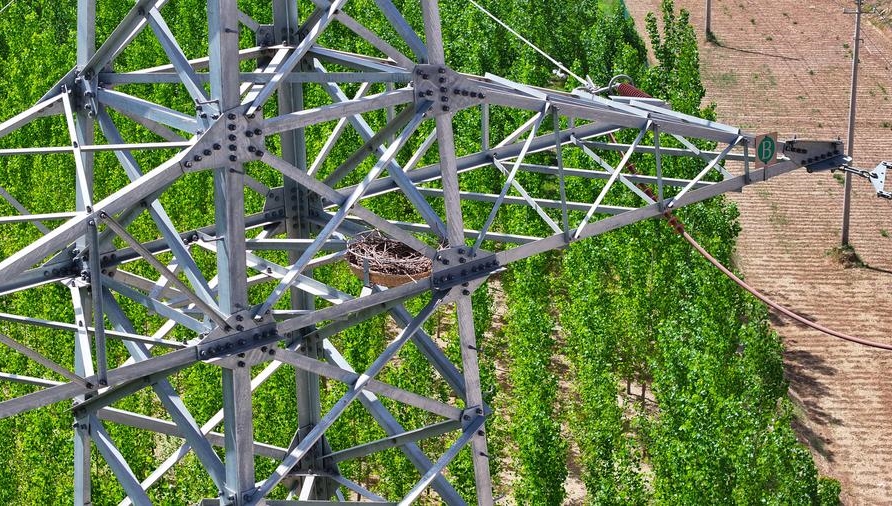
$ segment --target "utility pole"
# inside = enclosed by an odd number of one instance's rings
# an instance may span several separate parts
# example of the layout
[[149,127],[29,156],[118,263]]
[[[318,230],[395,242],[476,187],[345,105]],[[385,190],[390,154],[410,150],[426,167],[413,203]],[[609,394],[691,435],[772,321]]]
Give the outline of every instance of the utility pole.
[[706,0],[706,13],[705,18],[706,16],[705,27],[705,35],[707,40],[710,40],[712,32],[711,27],[711,4],[712,4],[711,0]]
[[[853,157],[853,151],[856,111],[857,85],[859,60],[860,42],[860,33],[862,9],[863,0],[854,0],[857,7],[855,11],[844,10],[844,13],[849,14],[854,13],[856,16],[856,24],[855,28],[851,86],[847,146],[847,156]],[[851,173],[847,172],[845,177],[841,242],[842,247],[849,246],[849,228],[851,201]]]

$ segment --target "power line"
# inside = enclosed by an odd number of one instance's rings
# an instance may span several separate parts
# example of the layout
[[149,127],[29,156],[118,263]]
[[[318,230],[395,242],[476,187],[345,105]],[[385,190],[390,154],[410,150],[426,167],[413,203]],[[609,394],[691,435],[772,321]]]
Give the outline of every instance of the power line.
[[573,72],[556,59],[551,56],[531,42],[487,10],[474,0],[467,0],[474,6],[519,39],[555,65],[563,72],[573,77],[584,86],[588,87],[590,83]]
[[812,321],[798,314],[776,302],[749,285],[727,268],[711,255],[683,229],[678,233],[708,261],[739,286],[770,307],[790,318],[813,329],[833,337],[865,346],[884,350],[892,351],[892,345],[856,337],[829,328]]
[[[770,307],[790,318],[813,329],[833,337],[865,346],[884,350],[892,351],[892,345],[875,341],[868,340],[840,332],[821,325],[806,318],[776,302],[742,280],[707,251],[688,233],[685,226],[670,209],[661,214],[668,225],[681,236],[702,256],[716,268],[739,286]],[[655,194],[651,188],[643,184],[636,184],[638,188],[649,197],[651,201],[657,202],[661,199]],[[628,173],[637,174],[638,170],[632,162],[627,167]],[[614,135],[610,134],[611,141],[616,142]]]
[[5,4],[1,9],[0,7],[0,14],[1,14],[11,5],[16,1],[14,0],[10,0],[9,2]]
[[863,32],[862,37],[864,41],[869,43],[870,46],[874,48],[876,52],[870,54],[874,54],[880,57],[887,65],[888,69],[892,69],[892,62],[884,53],[881,48],[868,34],[868,32]]

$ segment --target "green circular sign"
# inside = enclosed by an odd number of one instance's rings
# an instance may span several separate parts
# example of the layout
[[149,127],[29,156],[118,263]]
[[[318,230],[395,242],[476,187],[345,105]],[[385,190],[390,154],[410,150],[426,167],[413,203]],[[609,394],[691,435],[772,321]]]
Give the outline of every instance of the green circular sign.
[[757,157],[764,165],[774,160],[776,149],[776,142],[769,136],[765,136],[761,141],[757,147]]

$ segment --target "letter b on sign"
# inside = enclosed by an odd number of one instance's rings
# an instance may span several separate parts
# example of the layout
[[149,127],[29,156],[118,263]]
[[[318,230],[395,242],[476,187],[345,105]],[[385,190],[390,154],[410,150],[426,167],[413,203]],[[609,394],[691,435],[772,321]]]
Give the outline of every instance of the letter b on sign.
[[777,162],[777,132],[757,136],[755,142],[756,156],[755,167],[759,168],[771,165]]

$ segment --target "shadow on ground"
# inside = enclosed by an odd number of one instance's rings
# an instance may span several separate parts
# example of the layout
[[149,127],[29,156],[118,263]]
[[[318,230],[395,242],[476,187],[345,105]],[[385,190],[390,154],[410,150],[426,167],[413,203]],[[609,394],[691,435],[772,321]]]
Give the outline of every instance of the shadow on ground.
[[823,382],[830,377],[835,376],[837,369],[827,364],[823,358],[813,353],[803,350],[791,350],[784,353],[785,358],[784,369],[785,377],[789,383],[790,397],[799,410],[793,421],[793,427],[805,442],[829,461],[833,462],[833,452],[826,447],[831,441],[815,430],[818,426],[837,425],[842,425],[843,421],[822,408],[818,401],[831,393]]
[[713,39],[708,42],[714,45],[721,48],[743,53],[752,54],[792,61],[801,61],[801,58],[763,52],[740,48],[728,45],[719,40]]

